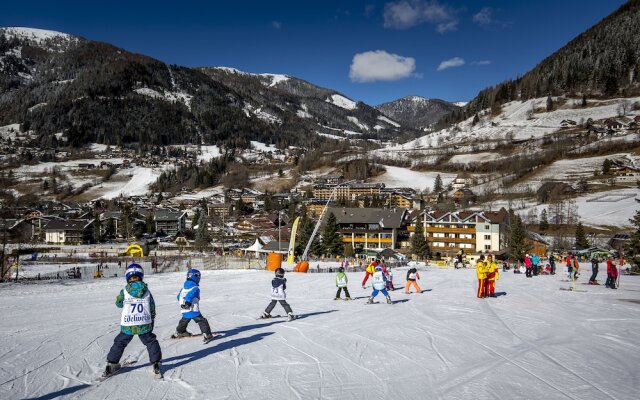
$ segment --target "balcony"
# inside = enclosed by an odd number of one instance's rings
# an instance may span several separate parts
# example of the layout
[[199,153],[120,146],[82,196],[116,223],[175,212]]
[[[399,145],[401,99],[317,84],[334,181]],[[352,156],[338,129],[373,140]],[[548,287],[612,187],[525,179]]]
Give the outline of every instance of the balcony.
[[379,239],[375,237],[363,238],[365,237],[357,237],[353,238],[344,236],[346,237],[343,237],[343,242],[346,243],[385,243],[392,244],[394,239],[390,238],[381,238]]
[[475,234],[477,229],[473,228],[457,228],[451,227],[451,228],[429,227],[424,227],[425,231],[431,233],[462,233]]

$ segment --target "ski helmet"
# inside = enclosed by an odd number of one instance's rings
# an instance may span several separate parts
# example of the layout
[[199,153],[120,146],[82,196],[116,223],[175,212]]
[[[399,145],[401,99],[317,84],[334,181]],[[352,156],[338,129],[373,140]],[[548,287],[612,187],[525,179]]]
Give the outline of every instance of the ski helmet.
[[201,276],[200,270],[192,268],[188,270],[187,275],[187,280],[190,280],[196,283],[197,284],[199,283]]
[[283,278],[285,273],[284,269],[280,268],[277,268],[275,271],[275,276],[278,278]]
[[344,267],[339,267],[338,271],[342,273],[343,271],[344,273]]
[[375,267],[375,271],[382,271],[382,267],[379,265],[378,265]]
[[134,276],[137,276],[142,281],[144,277],[144,270],[139,264],[133,263],[126,267],[125,275],[126,281],[129,282],[130,278]]

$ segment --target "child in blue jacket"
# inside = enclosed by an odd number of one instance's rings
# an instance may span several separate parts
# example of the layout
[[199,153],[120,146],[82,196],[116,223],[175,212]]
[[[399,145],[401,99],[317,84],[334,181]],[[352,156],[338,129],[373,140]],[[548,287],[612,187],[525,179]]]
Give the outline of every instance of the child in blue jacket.
[[132,339],[134,335],[138,335],[143,344],[147,347],[150,361],[153,367],[153,372],[157,375],[161,375],[160,364],[162,356],[160,346],[155,335],[152,331],[154,326],[155,312],[155,302],[147,286],[143,281],[144,271],[140,265],[133,263],[126,268],[125,275],[127,285],[119,294],[116,299],[116,307],[122,308],[121,319],[121,331],[116,337],[107,357],[107,365],[102,377],[107,377],[121,369],[120,360],[125,349]]
[[203,335],[203,341],[208,342],[213,338],[208,320],[202,316],[199,308],[200,294],[199,284],[201,276],[200,270],[195,269],[189,269],[186,280],[177,296],[181,309],[182,317],[177,326],[176,333],[171,337],[175,338],[193,336],[187,330],[187,326],[192,319],[198,324]]

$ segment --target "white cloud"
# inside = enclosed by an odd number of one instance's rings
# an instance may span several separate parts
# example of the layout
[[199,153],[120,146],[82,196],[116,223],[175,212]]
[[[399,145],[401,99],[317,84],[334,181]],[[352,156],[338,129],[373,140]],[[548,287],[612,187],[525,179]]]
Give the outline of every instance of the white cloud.
[[473,16],[472,20],[480,25],[488,25],[492,23],[493,22],[492,13],[492,9],[488,7],[484,7],[477,13]]
[[436,24],[436,30],[441,33],[457,29],[457,20],[455,16],[455,11],[449,7],[441,4],[436,0],[427,1],[423,0],[401,0],[394,2],[386,3],[384,7],[384,27],[388,28],[403,29],[407,29],[423,23],[429,23]]
[[411,76],[415,70],[415,59],[411,57],[404,57],[381,50],[376,50],[355,54],[351,63],[349,76],[352,81],[359,82],[393,81],[405,78]]
[[277,21],[272,21],[271,24],[273,28],[277,30],[281,29],[282,25],[281,22]]
[[459,57],[455,57],[448,60],[445,60],[441,62],[437,69],[439,71],[445,70],[446,69],[455,67],[459,67],[465,64],[465,60]]

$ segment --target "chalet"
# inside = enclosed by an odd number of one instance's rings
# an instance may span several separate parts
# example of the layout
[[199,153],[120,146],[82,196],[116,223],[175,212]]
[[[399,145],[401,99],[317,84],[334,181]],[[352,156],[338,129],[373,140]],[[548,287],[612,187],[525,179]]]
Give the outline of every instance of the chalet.
[[156,209],[153,214],[154,218],[156,232],[165,232],[168,236],[173,236],[186,229],[186,211],[177,211],[166,209]]
[[327,214],[332,213],[335,215],[339,233],[342,235],[344,244],[350,244],[355,249],[374,249],[395,248],[399,247],[399,243],[408,238],[407,223],[407,210],[398,208],[391,209],[371,208],[330,208]]
[[47,223],[43,229],[45,236],[45,242],[51,244],[86,244],[94,242],[94,228],[93,230],[94,220],[70,219],[72,220],[52,220]]
[[618,131],[623,128],[623,124],[621,122],[611,118],[604,120],[603,126],[608,130],[606,131]]
[[547,240],[539,234],[535,232],[530,231],[526,231],[525,244],[529,246],[529,252],[542,257],[546,256],[548,253],[550,245],[549,241]]
[[631,236],[629,233],[616,233],[618,234],[614,234],[608,241],[608,244],[610,247],[619,251],[623,249],[627,248],[630,242]]
[[458,174],[452,183],[452,188],[455,189],[461,189],[469,186],[473,184],[473,179],[471,175],[465,172]]
[[0,243],[9,242],[27,242],[31,240],[33,227],[30,222],[24,219],[0,219]]
[[241,199],[243,203],[251,205],[255,204],[257,200],[262,199],[263,197],[263,193],[259,191],[252,189],[248,188],[244,188],[241,193],[240,198]]
[[466,188],[462,188],[455,191],[454,190],[453,197],[456,202],[459,202],[466,201],[473,202],[474,201],[476,196],[475,195],[470,189]]
[[208,211],[208,217],[216,216],[216,215],[222,218],[228,218],[230,214],[233,209],[233,203],[214,203],[207,205]]

